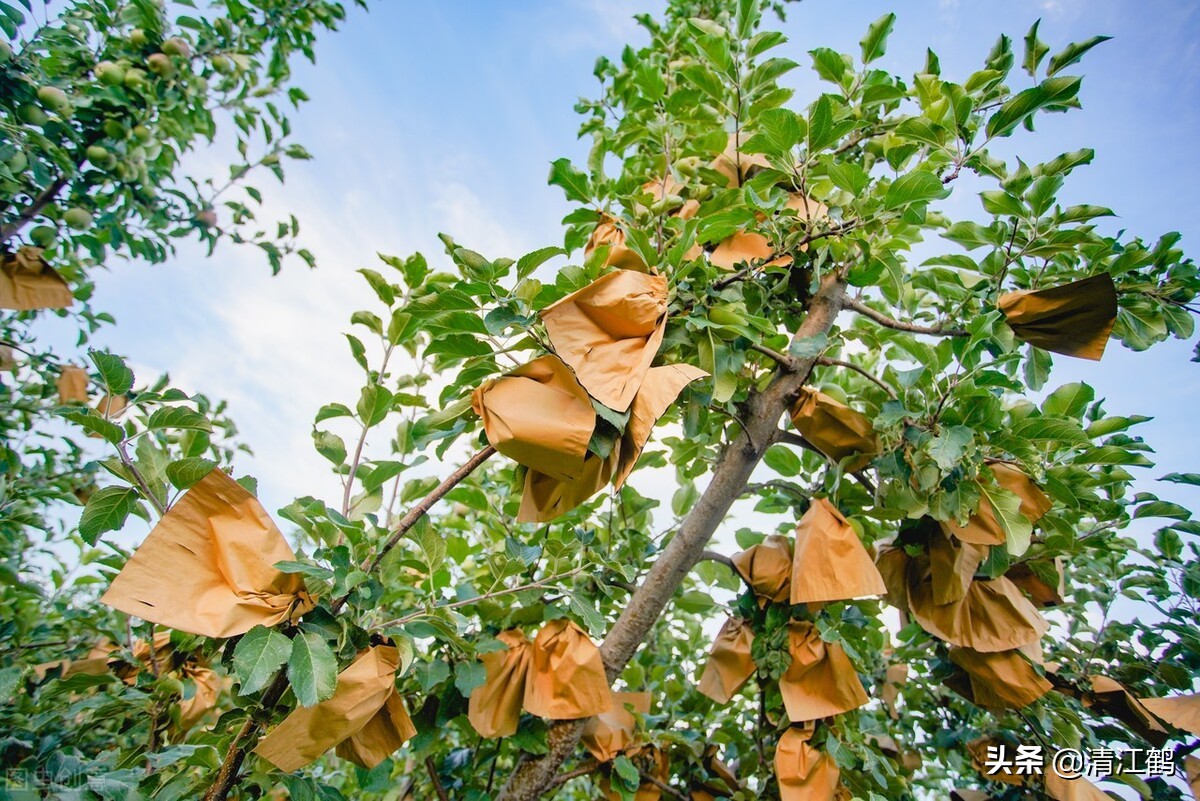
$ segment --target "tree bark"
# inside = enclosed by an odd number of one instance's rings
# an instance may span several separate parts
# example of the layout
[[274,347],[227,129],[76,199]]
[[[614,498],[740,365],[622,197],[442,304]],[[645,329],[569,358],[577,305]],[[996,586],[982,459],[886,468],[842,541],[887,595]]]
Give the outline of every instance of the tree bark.
[[[701,558],[707,543],[745,488],[752,473],[775,438],[780,418],[796,399],[817,359],[797,359],[794,369],[780,370],[762,392],[752,396],[740,435],[724,448],[710,483],[655,563],[606,637],[600,649],[610,684],[618,677],[645,639],[688,573]],[[496,801],[532,801],[550,787],[562,763],[575,751],[585,721],[555,721],[548,732],[549,753],[541,757],[521,760]],[[794,336],[800,340],[829,332],[846,301],[844,282],[835,274],[825,276],[810,304],[809,313]]]

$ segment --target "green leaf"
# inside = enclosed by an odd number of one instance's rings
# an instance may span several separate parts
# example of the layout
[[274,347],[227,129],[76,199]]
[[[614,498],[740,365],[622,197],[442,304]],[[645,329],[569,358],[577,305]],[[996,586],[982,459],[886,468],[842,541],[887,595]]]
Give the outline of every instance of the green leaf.
[[392,287],[380,273],[370,269],[362,268],[357,271],[363,275],[381,301],[386,305],[391,307],[395,300],[395,292]]
[[212,425],[207,416],[186,407],[179,406],[175,407],[163,407],[156,410],[148,417],[147,428],[152,429],[183,429],[209,432],[213,430]]
[[888,37],[892,31],[896,20],[896,13],[888,13],[877,20],[870,25],[866,34],[860,43],[863,63],[868,64],[885,54]]
[[430,573],[434,573],[444,564],[446,556],[446,542],[443,536],[439,533],[427,522],[427,518],[423,518],[421,523],[414,527],[409,536],[416,542],[423,552],[426,564]]
[[1053,76],[1063,69],[1076,63],[1090,50],[1096,46],[1113,38],[1109,36],[1096,36],[1082,42],[1070,44],[1052,58],[1049,62],[1047,76]]
[[1159,517],[1185,521],[1191,519],[1191,512],[1181,505],[1172,502],[1156,500],[1144,504],[1137,509],[1133,516],[1134,520],[1149,517]]
[[568,200],[580,202],[586,202],[590,199],[592,191],[588,177],[572,165],[569,159],[561,158],[552,162],[548,182],[563,189]]
[[233,654],[233,667],[240,683],[239,694],[244,696],[256,693],[268,685],[281,665],[289,661],[293,648],[293,641],[275,629],[257,625],[238,641]]
[[316,416],[315,421],[318,423],[328,419],[339,417],[348,417],[353,416],[353,411],[343,404],[336,403],[332,403],[321,407]]
[[133,372],[126,366],[124,361],[119,357],[110,353],[92,350],[89,355],[99,374],[102,382],[110,394],[115,395],[125,394],[131,390],[135,379]]
[[1038,29],[1041,20],[1039,18],[1031,27],[1024,40],[1025,48],[1025,53],[1022,65],[1026,72],[1032,77],[1036,77],[1037,68],[1049,50],[1049,46],[1043,43],[1038,36]]
[[1030,545],[1033,526],[1027,518],[1020,513],[1020,498],[1015,494],[998,486],[981,484],[980,489],[982,494],[992,506],[997,520],[1006,534],[1006,547],[1009,554],[1015,557],[1022,555]]
[[312,706],[333,696],[337,681],[337,658],[322,634],[303,630],[292,642],[292,649],[288,660],[287,675],[300,706]]
[[345,463],[347,452],[344,441],[338,436],[330,432],[321,431],[314,428],[313,433],[314,444],[318,452],[334,464],[339,466]]
[[461,662],[455,668],[455,686],[464,698],[469,698],[473,690],[482,685],[486,679],[486,670],[481,662]]
[[620,755],[614,760],[613,765],[614,771],[620,779],[628,788],[633,789],[637,788],[640,784],[641,780],[639,770],[628,757],[624,755]]
[[1026,216],[1027,210],[1019,199],[1002,190],[989,190],[980,193],[985,211],[996,216],[1011,216],[1022,218]]
[[379,424],[386,418],[392,407],[392,396],[389,390],[377,384],[371,384],[363,387],[357,407],[357,411],[360,421],[369,428]]
[[1089,404],[1094,400],[1095,394],[1094,389],[1085,383],[1081,382],[1074,382],[1059,387],[1046,398],[1041,407],[1043,412],[1048,415],[1080,419]]
[[1200,486],[1200,474],[1194,473],[1169,473],[1158,480],[1173,483],[1186,484],[1194,486]]
[[792,449],[782,445],[777,444],[771,446],[764,455],[764,462],[772,469],[779,474],[786,477],[793,477],[799,475],[802,470],[802,463],[800,458]]
[[545,247],[526,254],[517,261],[517,273],[518,279],[523,279],[533,272],[537,267],[553,257],[566,254],[565,249],[558,247]]
[[988,137],[1005,136],[1036,111],[1047,106],[1062,103],[1076,96],[1081,84],[1081,79],[1076,77],[1048,78],[1037,86],[1024,90],[1004,103],[989,119],[986,128]]
[[884,203],[885,209],[892,210],[916,203],[923,203],[948,196],[949,192],[935,174],[926,171],[919,170],[906,174],[895,180],[888,189]]
[[181,490],[186,490],[201,480],[217,467],[217,462],[200,457],[188,457],[173,462],[167,465],[165,472],[168,479],[172,485]]
[[79,534],[89,545],[94,545],[102,533],[118,530],[123,526],[128,516],[136,507],[139,497],[137,491],[130,487],[104,487],[94,493],[88,501],[82,513],[79,524]]
[[943,429],[936,437],[931,440],[927,449],[929,454],[935,461],[943,472],[948,472],[958,465],[962,458],[966,448],[974,440],[974,430],[965,426],[957,425]]
[[761,16],[759,0],[739,0],[736,19],[737,23],[737,32],[740,39],[748,39],[752,34]]
[[95,433],[111,444],[118,444],[125,438],[125,432],[121,427],[105,419],[99,412],[92,408],[82,409],[75,407],[65,407],[55,412],[64,418],[78,425],[89,433]]

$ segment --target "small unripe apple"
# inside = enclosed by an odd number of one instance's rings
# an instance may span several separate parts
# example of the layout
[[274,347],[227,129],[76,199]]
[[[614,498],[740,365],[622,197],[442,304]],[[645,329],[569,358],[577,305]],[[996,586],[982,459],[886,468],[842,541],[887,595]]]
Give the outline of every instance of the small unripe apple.
[[222,55],[217,55],[212,60],[212,67],[219,73],[225,75],[230,75],[235,71],[236,67],[233,61],[229,57]]
[[37,247],[48,248],[53,245],[57,237],[57,231],[54,227],[45,225],[40,225],[33,228],[30,232],[30,239]]
[[211,228],[217,225],[218,219],[215,211],[210,208],[206,208],[197,213],[195,218],[197,223],[201,226],[207,228]]
[[127,132],[124,126],[119,122],[110,118],[103,123],[102,128],[106,135],[114,139],[121,140],[125,138]]
[[130,41],[133,46],[140,49],[148,45],[149,39],[145,31],[139,28],[134,28],[130,34]]
[[118,65],[110,61],[103,61],[96,65],[95,73],[98,79],[104,84],[111,86],[117,86],[123,84],[125,77],[125,70]]
[[133,127],[131,132],[135,140],[142,143],[145,143],[150,141],[152,137],[151,131],[144,125],[139,124]]
[[22,173],[28,166],[28,160],[25,154],[18,150],[7,162],[10,170],[15,173]]
[[171,56],[189,57],[191,52],[189,44],[183,39],[179,37],[172,37],[165,40],[161,47],[161,51]]
[[24,122],[30,125],[39,126],[44,126],[49,120],[48,116],[38,107],[31,104],[24,104],[18,110],[18,117]]
[[150,71],[162,77],[169,77],[174,74],[175,68],[171,61],[169,56],[163,53],[155,53],[148,57],[147,64]]
[[120,162],[116,167],[116,172],[119,179],[123,182],[128,183],[132,182],[137,178],[138,174],[136,167],[126,162]]
[[277,153],[270,153],[263,157],[262,162],[263,165],[268,166],[279,164],[280,158]]
[[70,108],[70,100],[64,91],[56,87],[50,86],[43,86],[37,90],[37,97],[44,107],[51,109],[58,112],[62,112]]
[[147,74],[145,71],[139,68],[130,68],[125,72],[123,84],[128,88],[136,88],[144,84]]
[[111,154],[107,149],[99,145],[91,145],[86,150],[87,159],[94,165],[101,166],[107,162]]
[[71,228],[75,230],[82,231],[88,229],[92,224],[93,218],[91,214],[83,208],[77,207],[71,207],[63,214],[63,221]]

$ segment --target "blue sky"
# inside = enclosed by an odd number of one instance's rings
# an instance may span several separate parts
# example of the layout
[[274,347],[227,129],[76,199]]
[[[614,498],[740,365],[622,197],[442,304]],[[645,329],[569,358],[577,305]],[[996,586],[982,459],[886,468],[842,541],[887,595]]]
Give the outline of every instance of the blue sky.
[[[512,256],[561,240],[560,219],[570,208],[546,179],[549,161],[564,155],[582,162],[588,143],[576,140],[575,99],[595,95],[594,59],[644,39],[631,14],[660,9],[650,0],[564,0],[420,3],[377,0],[369,13],[353,8],[343,30],[320,41],[317,66],[297,69],[298,82],[313,98],[294,118],[297,136],[316,160],[291,164],[286,187],[263,183],[266,218],[296,213],[321,266],[312,272],[294,263],[275,279],[253,251],[226,246],[208,260],[198,248],[182,247],[177,261],[156,267],[121,263],[99,281],[96,304],[117,314],[119,325],[100,334],[99,342],[127,355],[147,374],[167,369],[182,386],[229,399],[245,440],[257,453],[237,466],[258,476],[266,505],[273,510],[301,493],[338,497],[337,485],[311,447],[310,420],[320,404],[354,399],[359,383],[341,336],[352,310],[371,307],[373,298],[353,270],[374,265],[376,250],[399,255],[422,249],[435,263],[444,262],[438,231],[490,256]],[[1186,247],[1198,243],[1195,140],[1200,105],[1200,5],[1164,1],[1068,0],[853,2],[806,0],[790,7],[784,53],[803,65],[790,78],[800,108],[820,90],[806,51],[822,45],[853,53],[868,23],[895,7],[900,15],[881,66],[908,77],[923,64],[927,45],[939,54],[945,75],[963,79],[978,66],[1001,31],[1019,41],[1035,18],[1052,50],[1101,32],[1117,38],[1091,52],[1084,65],[1083,111],[1044,119],[1037,135],[1019,134],[1010,143],[1030,162],[1089,145],[1097,150],[1096,162],[1070,177],[1062,200],[1109,205],[1121,216],[1110,224],[1153,238],[1168,230],[1182,230]],[[1100,365],[1061,358],[1054,381],[1087,380],[1115,413],[1155,415],[1142,432],[1158,450],[1159,466],[1147,475],[1200,469],[1193,455],[1193,413],[1200,398],[1200,365],[1189,363],[1190,344],[1172,343],[1135,355],[1114,343]],[[962,180],[946,209],[959,216],[978,214],[977,185]],[[219,145],[191,157],[196,171],[223,172],[229,153]],[[1199,497],[1159,484],[1161,494],[1200,506]],[[369,447],[378,454],[388,444],[382,436]]]

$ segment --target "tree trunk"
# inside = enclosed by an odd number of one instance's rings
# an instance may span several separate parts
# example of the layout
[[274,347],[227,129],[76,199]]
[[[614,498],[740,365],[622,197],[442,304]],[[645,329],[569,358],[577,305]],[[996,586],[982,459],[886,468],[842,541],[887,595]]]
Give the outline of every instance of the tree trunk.
[[[646,638],[681,583],[701,557],[705,547],[733,503],[742,495],[751,475],[775,437],[781,417],[797,397],[817,358],[798,359],[794,369],[778,372],[768,387],[751,398],[741,433],[723,451],[709,485],[653,566],[600,647],[609,683],[614,682]],[[562,763],[574,752],[585,721],[559,721],[552,723],[548,735],[549,754],[520,761],[496,801],[532,801],[549,788]],[[837,275],[826,275],[810,304],[809,313],[794,336],[800,340],[829,332],[845,302],[845,284]]]

